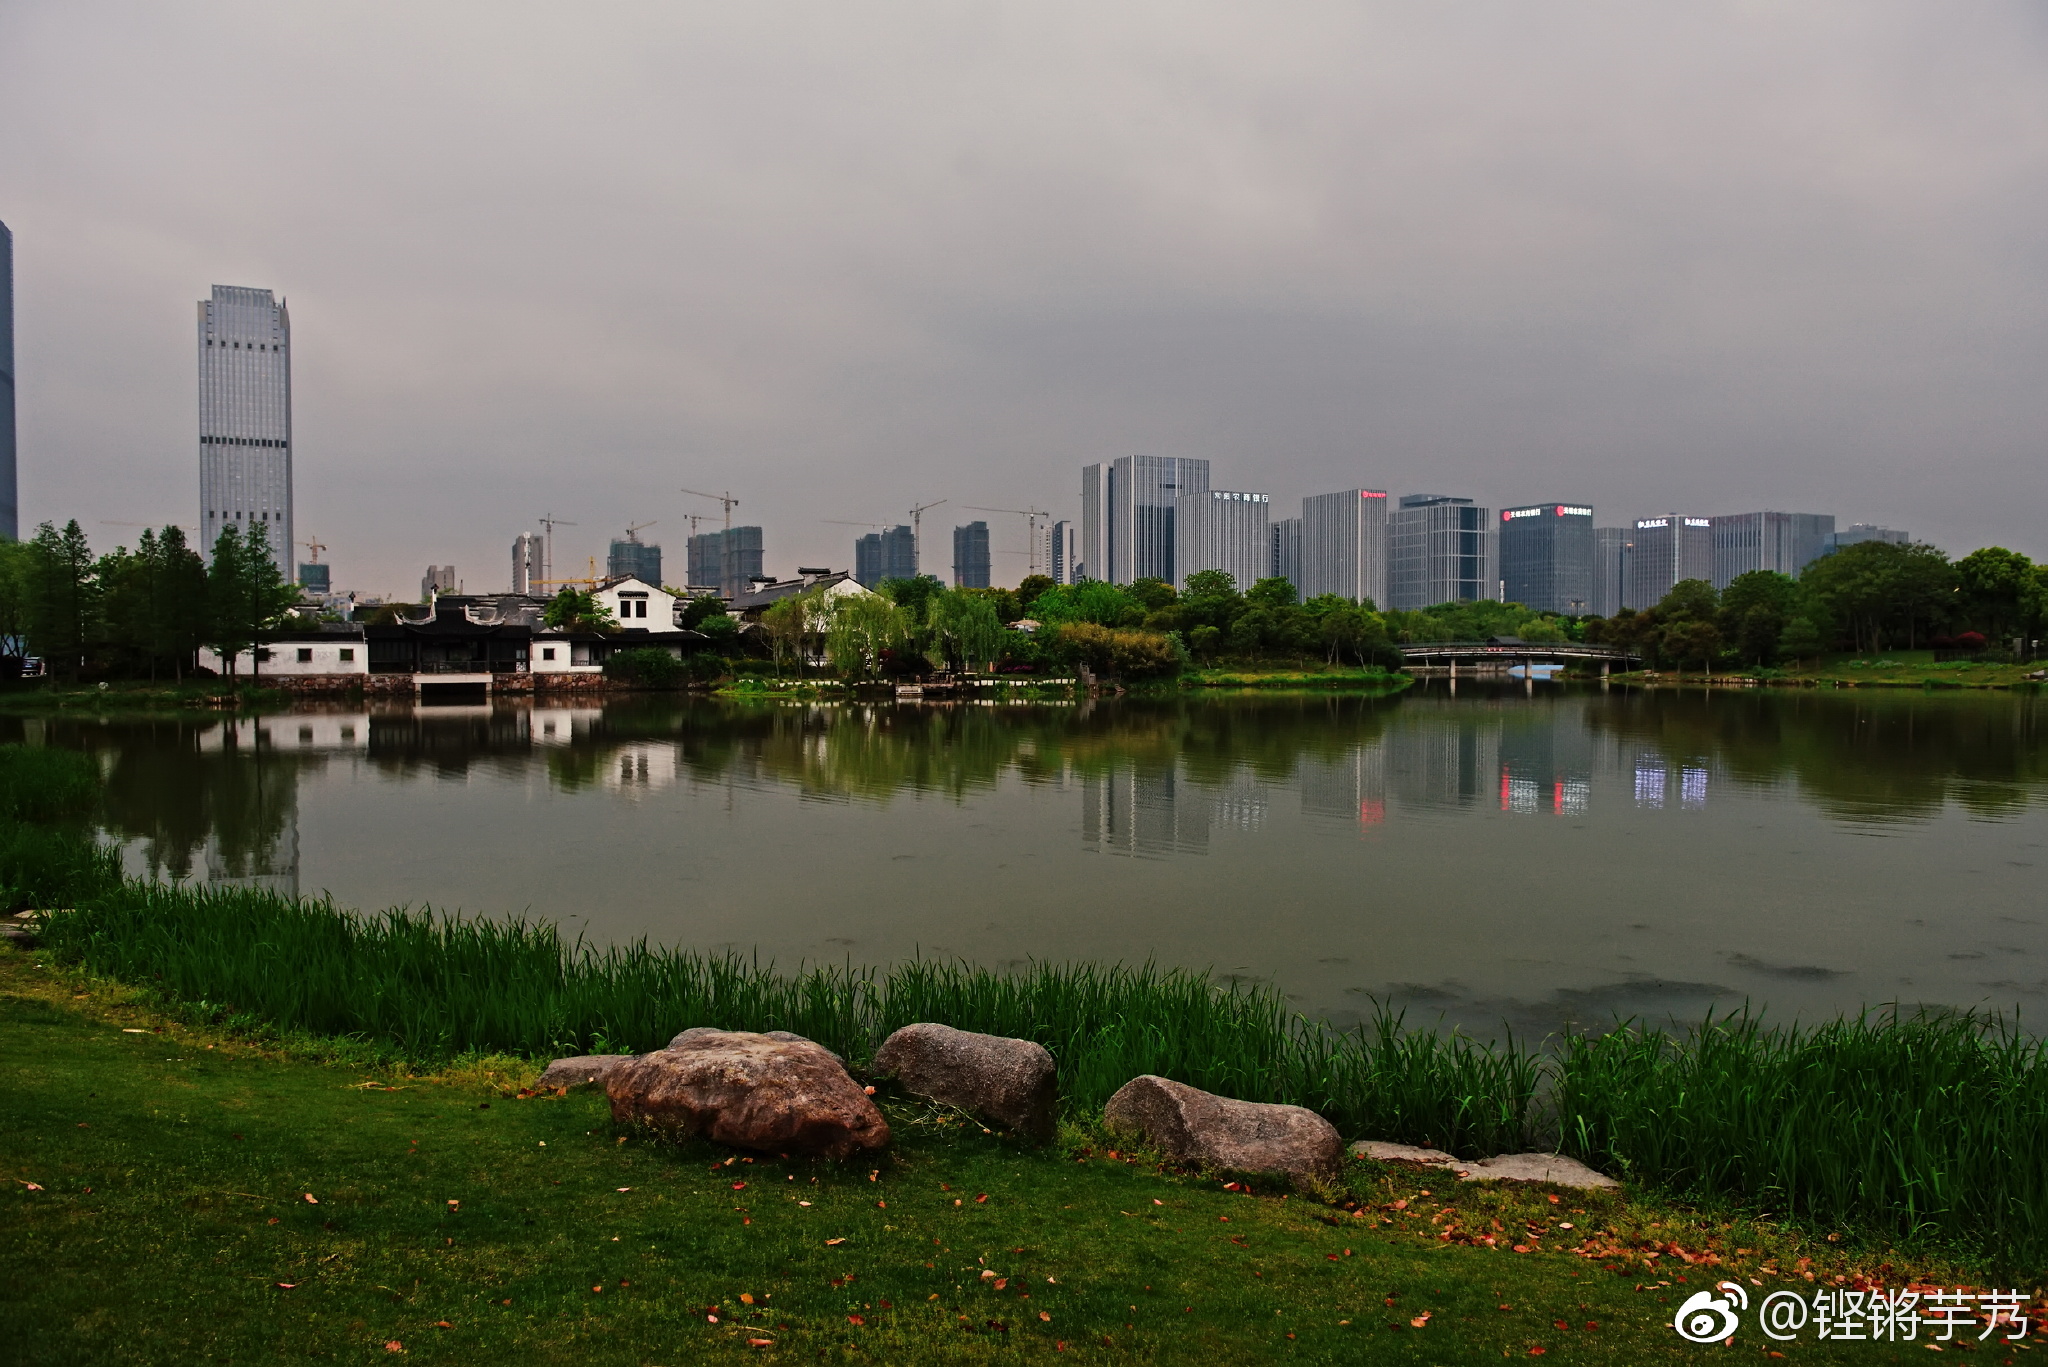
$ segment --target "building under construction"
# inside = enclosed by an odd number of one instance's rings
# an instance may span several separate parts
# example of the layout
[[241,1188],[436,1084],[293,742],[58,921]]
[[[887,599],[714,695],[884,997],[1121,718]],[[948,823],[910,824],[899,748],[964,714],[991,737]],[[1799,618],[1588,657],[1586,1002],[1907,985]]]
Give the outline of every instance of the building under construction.
[[[763,532],[760,526],[741,526],[693,535],[687,542],[688,567],[687,586],[691,588],[715,588],[724,598],[733,599],[748,591],[750,584],[763,575]],[[643,574],[638,577],[655,584],[660,581]]]

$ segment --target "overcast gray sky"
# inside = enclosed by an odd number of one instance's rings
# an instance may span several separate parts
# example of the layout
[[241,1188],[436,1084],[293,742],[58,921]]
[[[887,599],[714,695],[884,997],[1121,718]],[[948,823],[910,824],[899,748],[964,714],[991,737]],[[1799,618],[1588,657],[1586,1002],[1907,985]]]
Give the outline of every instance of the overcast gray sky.
[[[1040,506],[1077,517],[1079,465],[1134,452],[1210,457],[1215,485],[1298,496],[1354,484],[1512,501],[1592,501],[1604,524],[1647,513],[1803,509],[1904,527],[1957,553],[1995,542],[2047,557],[2048,7],[2017,3],[1164,3],[328,4],[0,0],[0,216],[15,230],[23,522],[77,516],[101,545],[134,533],[103,522],[197,519],[194,304],[215,283],[271,287],[289,298],[294,326],[298,530],[327,541],[340,586],[413,594],[425,563],[452,561],[471,591],[507,584],[511,538],[548,510],[564,517],[557,566],[594,554],[629,520],[653,520],[679,578],[688,487],[736,492],[741,520],[765,525],[770,569],[850,562],[850,519],[898,519],[913,501],[951,500],[926,518],[926,566],[944,572],[957,505]],[[1022,519],[992,516],[998,550],[1022,551]]]

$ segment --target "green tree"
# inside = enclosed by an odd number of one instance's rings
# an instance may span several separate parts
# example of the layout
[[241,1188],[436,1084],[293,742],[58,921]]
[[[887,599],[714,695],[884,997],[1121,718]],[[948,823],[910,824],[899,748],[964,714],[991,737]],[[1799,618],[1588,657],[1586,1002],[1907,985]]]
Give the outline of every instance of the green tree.
[[615,631],[618,625],[609,608],[597,599],[593,591],[564,585],[548,603],[543,613],[543,624],[556,630],[609,633]]
[[205,563],[187,546],[183,530],[173,524],[160,532],[144,529],[132,556],[124,547],[100,559],[96,573],[102,589],[106,643],[125,669],[155,679],[164,668],[181,680],[205,632],[207,616],[207,579]]
[[1243,595],[1248,604],[1273,609],[1292,607],[1298,605],[1298,595],[1294,583],[1283,577],[1269,577],[1257,580]]
[[1975,550],[1954,565],[1965,620],[1993,641],[2006,642],[2025,631],[2030,624],[2037,578],[2034,565],[2027,556],[1995,546]]
[[[208,618],[206,636],[225,661],[230,677],[234,675],[237,657],[244,650],[257,650],[274,639],[300,598],[297,588],[285,579],[271,551],[266,526],[251,523],[243,533],[236,523],[230,523],[216,541],[207,581]],[[260,675],[260,654],[252,656],[252,673]]]
[[940,579],[931,575],[920,575],[907,579],[883,579],[875,586],[875,590],[905,610],[908,621],[923,621],[927,602],[935,595],[946,591],[946,587]]
[[99,629],[100,595],[89,545],[75,518],[60,533],[49,521],[40,525],[31,543],[27,567],[27,635],[31,651],[43,657],[52,675],[74,681],[80,676]]
[[1883,651],[1887,642],[1904,637],[1909,648],[1953,614],[1958,593],[1956,568],[1937,547],[1869,541],[1846,546],[1813,562],[1802,571],[1800,582],[1815,607],[1844,628],[1858,651]]
[[1148,611],[1155,611],[1174,605],[1177,596],[1173,586],[1163,579],[1148,576],[1136,579],[1127,592]]
[[1697,579],[1678,581],[1657,605],[1656,610],[1664,622],[1671,623],[1683,620],[1713,621],[1719,608],[1719,596],[1708,581]]
[[27,644],[31,588],[35,552],[32,543],[0,540],[0,654],[19,657],[30,653]]
[[1811,616],[1802,614],[1794,617],[1788,622],[1776,646],[1782,656],[1798,660],[1818,657],[1827,647],[1827,638],[1822,629]]
[[1015,597],[1022,616],[1030,617],[1034,615],[1034,604],[1040,595],[1056,586],[1052,578],[1041,573],[1025,576],[1015,591]]
[[1804,601],[1798,582],[1785,575],[1770,571],[1751,571],[1735,577],[1721,594],[1716,621],[1724,639],[1744,662],[1769,666],[1777,657],[1785,631],[1793,617],[1801,612]]
[[1703,670],[1710,670],[1722,647],[1722,637],[1719,629],[1712,620],[1688,617],[1671,622],[1662,629],[1658,643],[1662,654],[1682,668],[1687,662],[1697,661]]
[[953,590],[933,596],[927,603],[926,618],[928,648],[935,654],[934,664],[971,671],[975,666],[992,663],[1003,650],[1005,631],[996,609],[989,599],[969,591]]
[[844,595],[833,604],[825,640],[826,653],[838,675],[847,682],[859,682],[880,677],[886,655],[900,651],[908,644],[909,635],[905,611],[889,598],[880,594]]
[[1135,625],[1143,620],[1147,610],[1143,604],[1121,588],[1099,580],[1088,580],[1072,585],[1055,587],[1044,591],[1033,601],[1033,611],[1039,620],[1049,625],[1077,622],[1085,622],[1110,627]]
[[1182,660],[1173,639],[1165,633],[1142,630],[1109,628],[1086,622],[1072,622],[1057,629],[1056,646],[1062,658],[1089,665],[1096,673],[1109,677],[1135,679],[1177,674]]

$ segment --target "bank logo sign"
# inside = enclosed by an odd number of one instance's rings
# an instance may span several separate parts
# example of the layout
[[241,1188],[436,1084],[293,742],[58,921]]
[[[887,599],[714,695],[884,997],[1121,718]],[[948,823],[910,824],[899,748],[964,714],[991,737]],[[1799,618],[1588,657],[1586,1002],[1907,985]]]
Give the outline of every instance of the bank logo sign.
[[[1949,1290],[1819,1289],[1808,1293],[1781,1290],[1764,1297],[1757,1309],[1756,1323],[1766,1337],[1780,1342],[1795,1340],[1810,1328],[1817,1342],[1902,1342],[1918,1340],[1924,1329],[1929,1343],[1955,1342],[1958,1331],[1976,1330],[1975,1339],[1982,1342],[1997,1333],[2006,1342],[2026,1337],[2029,1321],[2021,1314],[2028,1297],[2018,1290],[1977,1292]],[[1692,1294],[1676,1310],[1672,1323],[1680,1337],[1694,1344],[1730,1343],[1742,1326],[1742,1315],[1749,1310],[1749,1291],[1736,1281],[1722,1281],[1713,1288]]]

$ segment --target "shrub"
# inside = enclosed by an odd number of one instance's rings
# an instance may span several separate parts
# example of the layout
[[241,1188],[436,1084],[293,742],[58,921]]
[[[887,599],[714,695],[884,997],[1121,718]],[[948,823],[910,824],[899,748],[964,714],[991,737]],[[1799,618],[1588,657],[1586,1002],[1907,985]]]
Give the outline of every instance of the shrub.
[[615,653],[605,662],[604,671],[608,677],[640,687],[654,689],[674,689],[682,686],[688,673],[685,664],[667,651],[655,648],[636,648]]

